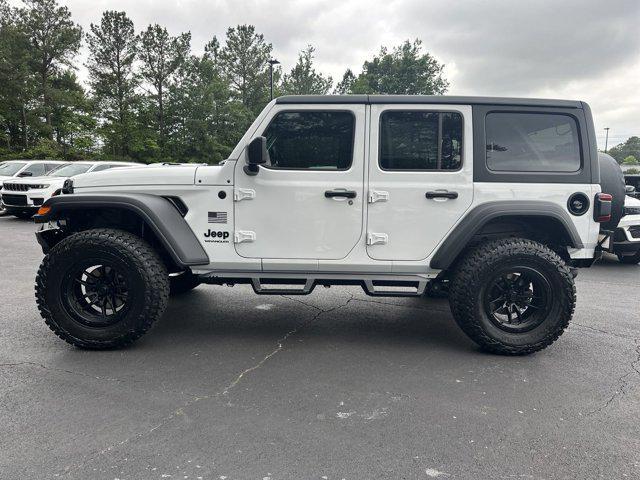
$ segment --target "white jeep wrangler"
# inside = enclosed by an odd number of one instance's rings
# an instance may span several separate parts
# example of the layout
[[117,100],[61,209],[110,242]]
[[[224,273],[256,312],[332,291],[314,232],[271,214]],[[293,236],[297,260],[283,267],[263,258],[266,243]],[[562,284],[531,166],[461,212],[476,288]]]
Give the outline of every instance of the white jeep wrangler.
[[318,285],[360,285],[368,295],[422,295],[430,282],[448,286],[452,315],[462,329],[484,349],[503,354],[526,354],[545,348],[557,339],[569,323],[575,306],[574,268],[591,265],[596,255],[600,222],[611,219],[611,195],[601,193],[596,139],[589,106],[578,101],[433,96],[353,96],[292,96],[278,98],[266,106],[226,161],[216,166],[177,165],[101,172],[68,180],[62,194],[45,202],[35,221],[51,225],[36,234],[46,255],[36,277],[36,297],[41,314],[54,333],[75,346],[95,349],[125,346],[143,335],[164,312],[169,296],[205,283],[218,285],[248,283],[257,294],[308,294]]

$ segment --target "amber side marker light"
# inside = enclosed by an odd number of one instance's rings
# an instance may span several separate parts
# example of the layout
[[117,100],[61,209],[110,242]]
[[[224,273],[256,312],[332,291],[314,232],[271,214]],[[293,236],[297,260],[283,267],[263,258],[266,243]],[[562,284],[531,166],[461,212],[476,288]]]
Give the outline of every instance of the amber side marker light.
[[37,214],[37,215],[41,215],[40,216],[48,214],[51,210],[51,207],[47,206],[42,206],[38,209]]

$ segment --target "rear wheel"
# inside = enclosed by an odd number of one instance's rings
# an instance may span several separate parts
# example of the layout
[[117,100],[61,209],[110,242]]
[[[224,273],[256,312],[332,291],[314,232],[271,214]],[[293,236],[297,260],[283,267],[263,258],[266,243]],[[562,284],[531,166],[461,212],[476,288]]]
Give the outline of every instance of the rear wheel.
[[484,349],[498,354],[517,355],[528,354],[545,348],[552,343],[561,335],[571,319],[575,305],[575,287],[571,271],[557,254],[544,245],[525,239],[502,239],[483,244],[471,251],[460,261],[452,279],[449,296],[452,313],[457,323],[467,335]]
[[73,234],[58,243],[43,260],[36,278],[36,297],[39,310],[51,330],[64,340],[76,346],[91,349],[102,349],[126,346],[142,336],[163,313],[167,305],[169,290],[168,274],[163,263],[154,250],[142,239],[127,232],[113,229],[94,229]]
[[617,256],[620,262],[626,264],[636,264],[640,263],[640,251],[632,255],[625,255],[617,254]]

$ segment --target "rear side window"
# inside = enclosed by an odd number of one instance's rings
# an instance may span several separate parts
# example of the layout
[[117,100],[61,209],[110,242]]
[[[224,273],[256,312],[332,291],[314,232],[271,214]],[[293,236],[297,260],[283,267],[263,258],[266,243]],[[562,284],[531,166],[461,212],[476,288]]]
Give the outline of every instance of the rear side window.
[[384,170],[457,170],[461,168],[462,162],[462,114],[455,112],[439,112],[391,110],[382,113],[380,120],[380,144],[379,165]]
[[502,112],[494,112],[487,115],[485,120],[486,142],[486,162],[489,170],[496,171],[527,172],[577,172],[581,166],[580,143],[577,122],[572,116],[561,114]]
[[299,111],[297,112],[281,112],[276,115],[264,133],[271,162],[270,167],[288,169],[332,170],[345,170],[351,167],[353,152],[355,117],[351,112],[337,111]]
[[113,168],[113,165],[105,164],[101,165],[99,165],[92,170],[92,172],[97,172]]

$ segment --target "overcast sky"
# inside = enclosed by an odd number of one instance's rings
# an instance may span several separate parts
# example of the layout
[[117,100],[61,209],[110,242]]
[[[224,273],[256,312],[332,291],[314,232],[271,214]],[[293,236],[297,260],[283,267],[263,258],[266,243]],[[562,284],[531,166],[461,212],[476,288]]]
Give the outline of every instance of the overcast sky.
[[449,94],[541,97],[586,100],[592,107],[600,144],[604,147],[604,127],[611,127],[609,145],[618,143],[633,135],[640,135],[640,0],[494,0],[490,1],[416,0],[250,0],[69,0],[64,2],[71,10],[75,21],[87,29],[91,22],[98,22],[103,9],[125,10],[139,30],[150,23],[159,23],[166,26],[172,34],[191,30],[193,52],[201,52],[205,43],[215,34],[222,42],[227,27],[243,23],[253,24],[274,45],[274,54],[286,72],[295,63],[298,51],[310,43],[315,47],[317,68],[339,81],[346,67],[359,73],[363,61],[378,51],[382,44],[391,47],[407,39],[419,38],[423,41],[425,49],[446,65],[446,76],[450,83]]

